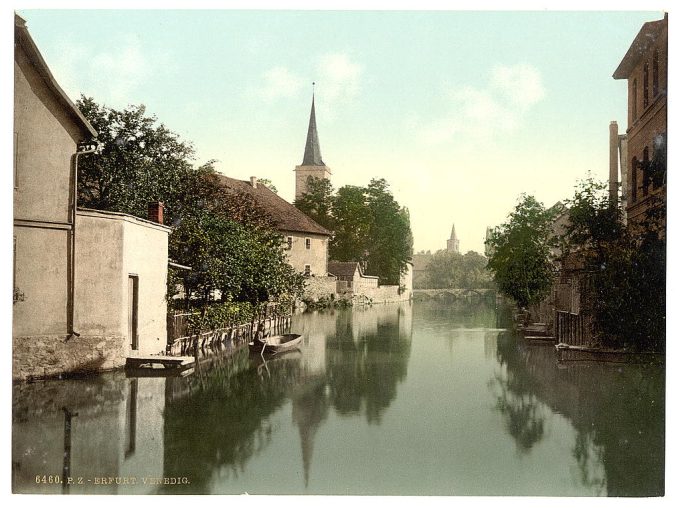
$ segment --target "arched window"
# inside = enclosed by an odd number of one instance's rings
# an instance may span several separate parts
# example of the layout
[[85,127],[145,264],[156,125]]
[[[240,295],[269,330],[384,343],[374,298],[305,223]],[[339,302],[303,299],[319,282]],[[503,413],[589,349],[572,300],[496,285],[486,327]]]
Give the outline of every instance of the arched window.
[[653,56],[652,76],[653,86],[653,97],[657,96],[659,92],[659,58],[658,49],[655,49]]
[[649,66],[647,62],[645,62],[643,70],[643,108],[647,108],[649,101]]
[[650,181],[649,162],[649,152],[648,147],[645,147],[643,151],[643,158],[642,167],[643,171],[642,176],[642,190],[643,196],[647,196],[649,188]]
[[637,182],[638,162],[637,158],[633,156],[631,167],[631,203],[635,203],[637,200]]
[[631,99],[631,104],[632,116],[633,120],[637,120],[637,81],[638,80],[634,79],[632,84]]

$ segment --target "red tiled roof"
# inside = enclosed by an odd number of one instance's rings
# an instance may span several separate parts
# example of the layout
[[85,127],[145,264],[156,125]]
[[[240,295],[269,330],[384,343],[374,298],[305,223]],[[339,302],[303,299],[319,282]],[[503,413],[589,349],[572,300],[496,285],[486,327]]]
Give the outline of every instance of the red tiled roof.
[[319,234],[320,235],[330,236],[332,233],[314,221],[302,212],[272,191],[267,186],[260,184],[254,188],[249,181],[238,180],[217,174],[222,185],[237,192],[243,192],[251,195],[262,209],[267,212],[276,224],[278,229],[284,231]]

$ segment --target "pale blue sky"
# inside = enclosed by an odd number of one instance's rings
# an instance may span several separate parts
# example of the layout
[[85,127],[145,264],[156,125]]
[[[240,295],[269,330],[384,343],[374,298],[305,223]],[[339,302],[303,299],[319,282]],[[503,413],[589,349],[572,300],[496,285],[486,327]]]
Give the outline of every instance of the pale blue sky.
[[410,208],[416,250],[443,248],[454,221],[462,250],[482,250],[485,227],[502,223],[522,190],[534,194],[547,205],[571,195],[573,186],[588,170],[603,180],[608,174],[608,122],[617,119],[621,133],[626,128],[626,83],[610,77],[643,23],[663,17],[661,12],[452,12],[178,11],[73,11],[19,10],[55,77],[75,101],[81,92],[113,107],[142,103],[170,128],[196,145],[198,163],[217,158],[219,171],[236,178],[261,177],[271,178],[284,198],[293,200],[295,167],[302,159],[311,99],[311,82],[316,80],[317,120],[322,153],[336,187],[347,184],[366,185],[372,176],[387,178],[398,201]]

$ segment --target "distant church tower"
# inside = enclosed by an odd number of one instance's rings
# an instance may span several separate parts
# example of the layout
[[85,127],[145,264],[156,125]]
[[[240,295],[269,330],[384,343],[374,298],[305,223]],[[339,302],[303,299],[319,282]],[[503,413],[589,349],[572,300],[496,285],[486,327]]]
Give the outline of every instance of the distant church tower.
[[455,223],[452,227],[451,234],[450,238],[447,241],[447,251],[452,252],[459,253],[459,241],[456,235],[455,227]]
[[295,168],[296,177],[295,184],[295,199],[300,198],[303,194],[307,192],[307,180],[309,177],[324,178],[330,181],[331,171],[322,160],[316,123],[315,115],[314,94],[313,95],[311,110],[308,131],[303,160],[302,164]]

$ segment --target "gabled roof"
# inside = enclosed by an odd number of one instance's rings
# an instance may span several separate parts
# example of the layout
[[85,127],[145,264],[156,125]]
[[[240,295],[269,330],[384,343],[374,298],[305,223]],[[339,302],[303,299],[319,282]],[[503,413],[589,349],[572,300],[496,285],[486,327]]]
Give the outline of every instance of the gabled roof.
[[84,134],[97,138],[97,132],[87,120],[58,84],[38,49],[27,28],[25,20],[15,13],[15,44],[19,44],[23,48],[38,74],[42,77],[48,88],[75,122],[79,126],[83,129]]
[[667,25],[667,13],[663,19],[644,23],[613,75],[613,79],[627,79],[637,64],[648,49],[655,44],[661,33],[664,26]]
[[314,221],[302,212],[272,191],[268,187],[263,184],[259,184],[255,187],[248,181],[239,180],[217,174],[221,184],[227,188],[237,192],[243,192],[252,196],[256,202],[264,211],[268,213],[277,226],[279,230],[284,231],[308,233],[330,236],[332,233]]
[[346,262],[332,261],[328,261],[328,272],[333,275],[338,276],[350,277],[355,275],[357,270],[360,278],[374,279],[378,279],[378,276],[370,276],[364,275],[359,262],[353,261]]
[[328,272],[336,276],[346,276],[344,277],[354,276],[356,272],[359,268],[359,263],[354,261],[347,262],[329,261],[328,264]]
[[305,166],[325,166],[321,156],[319,141],[316,123],[315,114],[314,96],[313,96],[307,137],[302,165]]

